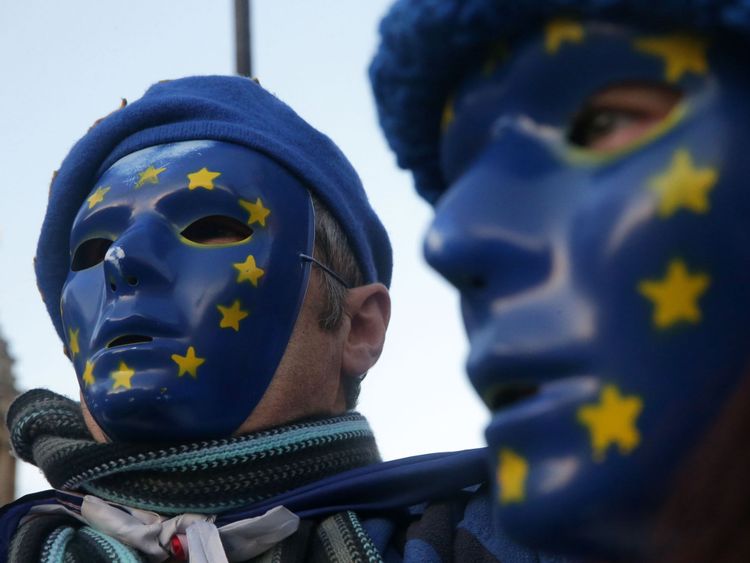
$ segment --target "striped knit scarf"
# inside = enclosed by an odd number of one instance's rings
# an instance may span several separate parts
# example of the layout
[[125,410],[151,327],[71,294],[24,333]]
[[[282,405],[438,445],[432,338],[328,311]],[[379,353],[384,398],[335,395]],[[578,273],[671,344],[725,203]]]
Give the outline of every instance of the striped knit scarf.
[[[85,425],[78,403],[47,390],[28,391],[15,401],[7,413],[12,445],[18,457],[39,467],[54,488],[90,494],[109,501],[166,515],[189,513],[214,514],[248,505],[344,471],[379,461],[379,455],[368,422],[357,413],[295,423],[239,437],[165,446],[94,442]],[[134,550],[69,516],[50,515],[30,519],[18,529],[11,545],[8,562],[33,561],[141,561]],[[319,551],[318,560],[379,560],[353,513],[345,511],[313,526],[314,541],[306,542],[306,549]],[[307,560],[293,544],[312,526],[303,522],[302,530],[284,543],[289,556],[281,557],[282,547],[275,549],[275,562]],[[344,542],[351,553],[330,552],[331,533],[350,537]]]

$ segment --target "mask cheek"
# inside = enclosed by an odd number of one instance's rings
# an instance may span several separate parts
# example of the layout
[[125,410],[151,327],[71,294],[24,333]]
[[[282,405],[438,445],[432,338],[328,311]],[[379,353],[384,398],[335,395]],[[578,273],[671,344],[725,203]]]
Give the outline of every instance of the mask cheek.
[[61,299],[61,312],[66,350],[78,374],[83,372],[87,358],[92,354],[91,345],[91,336],[94,328],[100,320],[104,297],[104,287],[98,267],[70,274],[63,288]]

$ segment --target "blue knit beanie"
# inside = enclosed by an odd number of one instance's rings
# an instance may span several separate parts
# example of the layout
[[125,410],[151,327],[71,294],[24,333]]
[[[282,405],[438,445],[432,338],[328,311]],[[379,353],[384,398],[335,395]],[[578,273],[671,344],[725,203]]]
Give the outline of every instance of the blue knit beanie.
[[69,237],[75,215],[99,177],[110,165],[127,154],[151,146],[173,142],[202,139],[232,142],[262,152],[289,170],[327,207],[346,233],[367,283],[377,281],[390,285],[393,254],[386,231],[371,207],[358,176],[344,155],[330,139],[309,125],[288,106],[253,81],[241,77],[207,76],[161,82],[152,86],[141,99],[104,118],[76,143],[63,162],[51,185],[49,200],[38,244],[35,264],[38,286],[58,334],[64,339],[60,313],[60,299],[62,286],[68,274],[70,261]]
[[709,33],[719,31],[745,36],[750,35],[750,0],[398,0],[380,24],[381,44],[369,69],[381,125],[400,167],[412,170],[417,190],[429,202],[434,203],[445,189],[439,162],[439,144],[441,115],[446,101],[467,70],[484,57],[493,43],[519,36],[550,18],[561,16],[600,18],[625,23],[688,29]]

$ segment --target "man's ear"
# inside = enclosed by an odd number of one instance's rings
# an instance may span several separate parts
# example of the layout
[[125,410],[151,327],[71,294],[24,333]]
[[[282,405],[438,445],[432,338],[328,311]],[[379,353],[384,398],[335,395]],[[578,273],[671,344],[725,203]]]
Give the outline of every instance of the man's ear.
[[342,372],[344,376],[356,377],[365,374],[377,361],[382,351],[387,327],[390,319],[390,297],[387,289],[383,284],[373,283],[348,290],[344,305],[345,313],[348,318],[348,333],[345,340],[342,361]]

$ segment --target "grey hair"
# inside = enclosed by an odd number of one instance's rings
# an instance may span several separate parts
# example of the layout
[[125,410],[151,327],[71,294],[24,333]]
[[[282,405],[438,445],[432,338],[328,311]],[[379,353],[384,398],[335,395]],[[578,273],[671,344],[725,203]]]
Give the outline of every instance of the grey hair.
[[[364,283],[364,277],[345,234],[341,227],[322,202],[313,195],[312,198],[315,215],[315,238],[314,257],[337,274],[351,287],[358,287]],[[323,290],[323,306],[318,320],[320,328],[327,331],[334,331],[339,327],[344,317],[347,289],[335,278],[322,272],[321,283]],[[360,391],[361,378],[346,377],[343,382],[347,409],[355,409]]]

